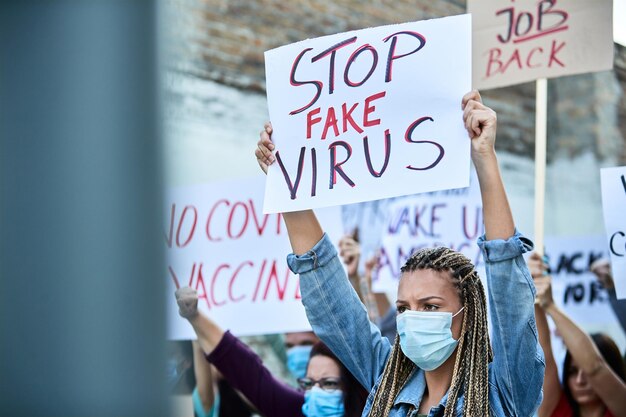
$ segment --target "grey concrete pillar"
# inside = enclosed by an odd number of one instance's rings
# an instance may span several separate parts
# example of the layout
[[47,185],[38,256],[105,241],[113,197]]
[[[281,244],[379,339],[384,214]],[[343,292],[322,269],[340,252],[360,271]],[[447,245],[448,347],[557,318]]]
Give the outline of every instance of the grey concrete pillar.
[[165,391],[163,282],[160,190],[161,168],[158,117],[156,6],[154,1],[15,1],[0,2],[0,416],[156,416],[168,414]]

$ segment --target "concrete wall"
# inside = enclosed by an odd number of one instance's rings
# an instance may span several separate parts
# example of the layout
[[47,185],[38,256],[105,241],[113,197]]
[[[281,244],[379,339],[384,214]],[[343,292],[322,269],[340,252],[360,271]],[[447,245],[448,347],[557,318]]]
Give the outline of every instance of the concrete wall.
[[[280,1],[170,0],[172,36],[168,40],[168,52],[171,56],[169,71],[168,102],[175,104],[169,108],[167,120],[171,134],[167,142],[170,184],[194,183],[229,176],[243,176],[258,172],[251,153],[267,113],[265,105],[263,51],[299,40],[358,28],[459,14],[465,12],[465,2],[445,0],[350,1],[314,0]],[[603,226],[599,182],[599,167],[626,164],[626,48],[615,44],[615,70],[560,78],[549,82],[548,156],[546,210],[546,235],[603,234]],[[528,232],[532,231],[534,148],[534,82],[482,92],[486,102],[497,111],[499,119],[498,149],[517,221]],[[220,148],[220,160],[210,157],[208,149]]]

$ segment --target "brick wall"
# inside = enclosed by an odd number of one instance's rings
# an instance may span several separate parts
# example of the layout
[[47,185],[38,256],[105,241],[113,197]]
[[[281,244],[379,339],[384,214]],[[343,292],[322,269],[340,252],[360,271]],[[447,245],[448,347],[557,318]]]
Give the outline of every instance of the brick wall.
[[[169,70],[178,72],[247,90],[264,92],[264,72],[263,51],[307,38],[373,26],[432,18],[465,13],[465,1],[443,0],[250,0],[169,0],[165,25],[169,32],[165,43]],[[626,48],[616,45],[616,71],[567,77],[549,81],[548,160],[558,157],[572,157],[591,151],[599,160],[619,164],[626,164],[626,94]],[[485,101],[499,113],[499,149],[529,157],[534,156],[534,82],[484,92]]]

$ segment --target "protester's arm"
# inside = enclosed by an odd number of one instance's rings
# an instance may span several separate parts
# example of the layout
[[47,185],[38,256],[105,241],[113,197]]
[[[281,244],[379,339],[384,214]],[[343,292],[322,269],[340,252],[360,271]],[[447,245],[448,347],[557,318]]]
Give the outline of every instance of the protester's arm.
[[192,342],[193,348],[194,371],[196,382],[196,388],[203,410],[196,410],[199,415],[205,415],[213,406],[215,400],[214,395],[214,382],[210,364],[206,361],[203,350],[198,342],[194,341]]
[[371,290],[371,283],[372,271],[377,261],[376,257],[365,262],[365,270],[363,275],[359,275],[358,267],[360,260],[361,253],[360,244],[354,236],[350,235],[345,235],[339,242],[339,253],[346,267],[349,279],[359,298],[366,307],[371,322],[376,323],[380,318],[380,314],[376,297]]
[[183,317],[187,319],[192,326],[198,338],[198,342],[200,346],[205,353],[210,353],[219,344],[225,332],[212,320],[200,312],[197,308],[198,296],[196,291],[189,287],[183,287],[176,290],[175,296],[179,307],[179,314]]
[[259,412],[267,417],[289,415],[302,416],[301,408],[304,401],[303,394],[278,380],[271,373],[263,364],[260,358],[244,344],[231,334],[222,330],[209,318],[197,310],[197,292],[188,287],[177,290],[176,295],[179,307],[179,313],[190,321],[198,337],[198,342],[207,355],[206,359],[216,367],[233,388],[241,392]]
[[493,333],[494,360],[489,373],[494,380],[503,402],[512,415],[531,415],[540,402],[544,367],[534,320],[534,288],[522,254],[532,247],[532,243],[516,233],[512,215],[502,180],[495,152],[495,144],[497,120],[495,112],[484,105],[478,92],[474,91],[465,95],[462,102],[464,122],[471,139],[471,153],[480,184],[485,228],[485,236],[478,240],[486,262],[487,277],[489,292],[489,304]]
[[[367,312],[351,285],[342,267],[334,245],[323,231],[312,210],[284,213],[283,214],[293,252],[288,258],[288,264],[292,271],[300,275],[300,284],[302,299],[309,321],[315,332],[337,356],[367,390],[372,388],[381,372],[391,350],[390,342],[381,336],[379,329],[369,321]],[[274,146],[271,140],[272,127],[268,122],[260,135],[255,154],[260,167],[265,173],[274,159],[272,152]]]
[[615,417],[626,415],[626,384],[616,375],[598,350],[590,336],[575,324],[553,301],[551,288],[550,277],[548,276],[541,281],[537,283],[537,297],[540,305],[552,319],[568,350],[579,369],[583,371],[592,388]]
[[558,374],[558,368],[552,351],[550,331],[546,315],[540,307],[535,305],[535,316],[539,338],[540,345],[544,353],[545,363],[545,371],[543,385],[543,400],[538,410],[538,417],[550,417],[558,404],[562,394],[562,389]]
[[[562,394],[562,388],[558,374],[558,368],[552,351],[550,330],[545,312],[538,304],[535,304],[535,316],[540,344],[544,354],[546,366],[543,385],[544,397],[538,411],[538,417],[550,417],[558,404]],[[546,276],[547,266],[543,263],[542,258],[538,253],[533,252],[530,257],[528,262],[528,266],[535,283],[535,287],[538,288],[544,285]]]
[[382,318],[388,311],[391,305],[385,292],[372,292],[372,278],[374,271],[378,264],[378,254],[373,256],[364,263],[364,273],[361,277],[361,286],[367,289],[364,297],[367,301],[365,303],[367,307],[371,321],[378,324]]
[[506,239],[513,236],[515,228],[512,215],[501,176],[495,151],[495,145],[497,122],[496,113],[483,104],[479,93],[474,90],[464,96],[462,102],[465,126],[471,139],[471,155],[477,174],[480,186],[483,207],[483,211],[486,239],[490,240],[499,239]]
[[624,332],[626,332],[626,300],[622,299],[617,299],[616,294],[615,288],[613,287],[607,290],[609,298],[609,302],[615,315],[617,318]]
[[[312,248],[322,237],[323,231],[312,209],[300,211],[282,213],[287,229],[293,253],[297,255],[302,255]],[[263,172],[267,173],[268,167],[274,162],[275,158],[272,153],[274,149],[274,145],[271,140],[272,128],[271,123],[267,122],[261,132],[255,153],[257,161]]]
[[590,265],[589,269],[596,277],[598,281],[607,292],[609,297],[609,302],[624,332],[626,332],[626,300],[621,300],[617,299],[612,274],[610,262],[609,258],[602,258],[595,261]]
[[266,417],[289,416],[302,416],[301,408],[304,402],[304,393],[297,390],[278,380],[263,364],[261,359],[247,346],[229,332],[226,332],[220,344],[205,358],[212,363],[228,382],[250,402],[258,411],[262,415]]
[[358,266],[360,261],[360,245],[352,235],[348,234],[343,236],[339,241],[338,246],[339,254],[345,266],[348,277],[360,300],[367,306],[361,283],[361,278],[358,270]]

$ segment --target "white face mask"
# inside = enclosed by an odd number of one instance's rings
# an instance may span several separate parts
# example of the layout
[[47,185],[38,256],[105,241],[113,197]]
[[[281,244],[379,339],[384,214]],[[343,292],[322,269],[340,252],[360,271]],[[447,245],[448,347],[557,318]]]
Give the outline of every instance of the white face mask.
[[434,370],[446,361],[454,351],[459,341],[452,338],[451,329],[452,319],[462,311],[464,307],[454,314],[447,312],[421,312],[408,310],[397,316],[397,328],[403,353],[420,368],[426,371]]

